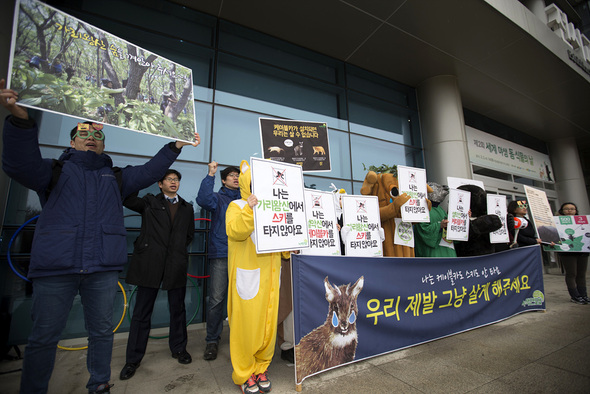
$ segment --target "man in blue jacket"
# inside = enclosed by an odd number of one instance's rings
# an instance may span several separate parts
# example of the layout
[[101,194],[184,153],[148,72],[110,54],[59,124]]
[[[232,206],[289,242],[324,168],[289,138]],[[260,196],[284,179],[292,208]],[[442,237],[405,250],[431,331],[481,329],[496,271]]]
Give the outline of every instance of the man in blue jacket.
[[211,227],[209,232],[208,255],[210,265],[209,270],[211,278],[209,286],[209,298],[207,314],[207,325],[206,348],[203,356],[205,360],[214,360],[217,356],[219,342],[223,326],[224,314],[226,306],[228,286],[228,242],[225,225],[226,210],[230,202],[241,198],[239,187],[239,168],[231,166],[221,171],[222,186],[216,194],[213,190],[218,163],[214,161],[208,164],[208,175],[202,180],[196,201],[198,205],[211,212]]
[[[38,193],[43,209],[38,219],[33,242],[28,276],[33,285],[32,306],[32,329],[25,351],[21,381],[21,393],[45,393],[53,370],[57,345],[68,318],[74,297],[80,293],[88,335],[87,367],[91,377],[86,386],[90,394],[110,392],[110,367],[113,339],[113,305],[117,288],[118,274],[127,262],[126,230],[123,221],[122,199],[131,194],[152,184],[161,178],[188,142],[176,141],[166,145],[147,164],[114,170],[111,158],[104,153],[105,139],[101,124],[89,122],[80,123],[72,129],[70,145],[57,161],[42,158],[37,137],[39,128],[29,116],[26,109],[16,104],[18,97],[16,92],[6,88],[3,78],[0,82],[0,104],[12,114],[4,121],[2,169],[13,179]],[[199,145],[200,139],[196,133],[193,146]]]

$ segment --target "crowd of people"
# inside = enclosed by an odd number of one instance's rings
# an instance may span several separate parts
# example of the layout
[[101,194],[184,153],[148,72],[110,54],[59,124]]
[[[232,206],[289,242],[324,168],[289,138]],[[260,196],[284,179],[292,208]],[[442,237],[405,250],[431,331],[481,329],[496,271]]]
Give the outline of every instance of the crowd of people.
[[[138,287],[127,344],[125,364],[118,377],[123,381],[132,378],[145,358],[154,303],[160,289],[167,291],[170,319],[169,347],[172,358],[185,365],[193,362],[187,348],[185,299],[188,250],[194,234],[194,207],[179,195],[181,173],[170,168],[185,145],[199,146],[200,136],[195,132],[194,142],[178,141],[168,143],[145,164],[118,168],[104,151],[106,138],[102,124],[93,122],[76,123],[70,133],[70,145],[58,159],[43,158],[40,151],[37,124],[18,103],[18,93],[5,87],[5,81],[0,79],[0,104],[11,113],[5,120],[3,136],[4,148],[2,163],[6,175],[38,193],[43,209],[37,222],[28,275],[33,284],[32,307],[32,329],[24,355],[20,393],[45,393],[54,367],[57,346],[75,296],[80,293],[88,335],[87,368],[90,376],[86,387],[89,393],[109,393],[111,388],[111,359],[113,343],[113,306],[119,274],[128,262],[126,232],[123,220],[123,206],[141,214],[142,224],[127,271],[126,282]],[[288,267],[289,252],[258,254],[251,236],[254,230],[254,209],[259,200],[251,191],[250,167],[246,161],[218,172],[219,163],[212,161],[199,189],[196,203],[211,213],[208,249],[209,290],[204,360],[216,360],[227,309],[230,330],[230,351],[234,382],[247,394],[268,393],[272,387],[267,371],[273,357],[278,334],[283,358],[293,361],[292,319],[288,321],[290,301],[279,281]],[[453,243],[445,239],[448,216],[441,206],[449,189],[432,183],[430,222],[415,225],[417,257],[457,257]],[[566,282],[572,301],[581,304],[589,303],[585,281],[588,253],[558,253],[565,271]],[[532,222],[517,228],[527,217],[527,201],[518,200],[509,202],[507,221],[511,237],[505,248],[540,244]],[[578,215],[576,204],[569,202],[560,206],[559,215]],[[156,182],[161,192],[140,197],[137,192]],[[215,176],[220,172],[222,186],[215,192]]]

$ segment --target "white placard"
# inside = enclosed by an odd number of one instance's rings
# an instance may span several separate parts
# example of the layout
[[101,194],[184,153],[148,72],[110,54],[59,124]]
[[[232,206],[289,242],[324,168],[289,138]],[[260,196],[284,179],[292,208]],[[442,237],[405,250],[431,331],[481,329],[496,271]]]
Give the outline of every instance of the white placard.
[[414,247],[414,236],[412,223],[403,222],[401,218],[394,218],[395,222],[395,227],[394,244],[403,246]]
[[427,196],[426,173],[424,169],[397,165],[398,181],[398,189],[400,194],[405,193],[412,198],[401,206],[402,220],[407,223],[416,222],[430,222],[428,206],[426,200]]
[[382,243],[380,235],[380,220],[378,196],[352,195],[342,195],[341,198],[343,209],[343,228],[346,228],[343,234],[347,234],[344,240],[346,255],[351,256],[379,257],[383,256],[382,247]]
[[506,218],[507,212],[506,197],[505,195],[489,194],[487,196],[487,214],[495,214],[501,218],[502,224],[501,228],[489,234],[491,243],[506,243],[510,242],[507,225]]
[[484,190],[485,192],[485,187],[483,182],[482,181],[463,178],[451,177],[447,177],[447,181],[449,189],[456,189],[461,186],[464,185],[474,185],[478,186]]
[[471,193],[467,191],[456,189],[450,189],[449,196],[449,208],[447,232],[447,240],[467,241],[469,237],[469,224],[470,224],[468,212],[470,208],[470,201]]
[[252,192],[258,198],[258,203],[254,210],[255,232],[255,240],[257,253],[265,253],[303,249],[309,247],[307,220],[305,210],[304,186],[302,169],[299,165],[275,162],[258,158],[251,158]]
[[301,251],[302,254],[319,255],[341,255],[340,244],[340,239],[335,211],[335,202],[333,193],[309,189],[305,189],[306,211],[308,228],[309,244],[309,248]]

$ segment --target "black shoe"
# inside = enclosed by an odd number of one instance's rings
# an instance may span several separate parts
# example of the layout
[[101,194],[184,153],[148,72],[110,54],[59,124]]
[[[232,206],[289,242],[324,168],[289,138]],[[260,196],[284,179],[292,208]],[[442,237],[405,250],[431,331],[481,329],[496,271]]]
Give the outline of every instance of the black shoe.
[[583,297],[579,296],[573,296],[575,297],[571,297],[571,301],[577,304],[587,304],[587,303]]
[[135,373],[137,368],[139,367],[140,363],[126,363],[120,373],[120,380],[125,380],[129,379],[134,376]]
[[110,393],[110,388],[114,386],[114,384],[112,385],[107,383],[99,385],[94,391],[89,390],[89,394],[99,394]]
[[281,350],[281,358],[289,363],[294,364],[294,350],[292,347],[291,349],[285,350]]
[[190,354],[185,350],[180,352],[174,353],[172,355],[173,358],[177,359],[179,363],[184,364],[188,364],[192,362],[192,358]]
[[214,360],[217,358],[218,348],[218,344],[216,343],[207,343],[203,358],[206,360]]

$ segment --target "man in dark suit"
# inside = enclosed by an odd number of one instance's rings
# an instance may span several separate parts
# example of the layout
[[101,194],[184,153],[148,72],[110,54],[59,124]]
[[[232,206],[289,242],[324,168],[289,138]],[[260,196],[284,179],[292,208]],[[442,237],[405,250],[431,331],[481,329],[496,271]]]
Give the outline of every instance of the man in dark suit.
[[173,357],[181,364],[191,363],[192,358],[186,350],[187,338],[185,305],[186,277],[188,262],[187,248],[193,239],[194,229],[194,208],[177,194],[181,177],[178,171],[169,169],[158,184],[162,192],[156,196],[148,194],[140,199],[136,194],[123,201],[126,207],[142,214],[142,225],[140,235],[136,240],[126,279],[127,283],[137,285],[136,301],[131,322],[126,353],[126,363],[120,374],[120,379],[125,380],[131,378],[140,364],[145,354],[151,326],[151,316],[159,288],[167,290],[170,316],[169,346]]

